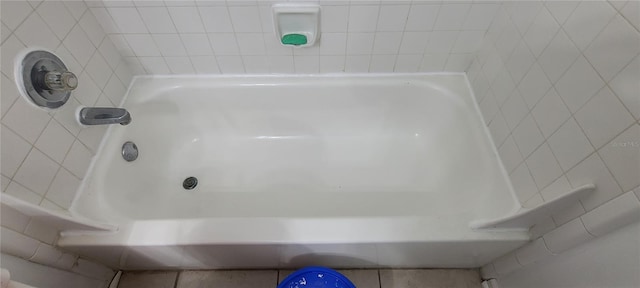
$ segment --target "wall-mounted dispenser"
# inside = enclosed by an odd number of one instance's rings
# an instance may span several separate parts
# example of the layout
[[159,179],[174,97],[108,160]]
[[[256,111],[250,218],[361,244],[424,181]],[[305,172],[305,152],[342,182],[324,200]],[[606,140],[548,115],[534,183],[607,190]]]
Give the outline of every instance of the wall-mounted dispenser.
[[286,4],[276,4],[272,6],[273,15],[276,35],[280,43],[285,46],[304,47],[308,47],[314,45],[318,38],[320,21],[320,6],[312,4],[304,4],[288,3]]

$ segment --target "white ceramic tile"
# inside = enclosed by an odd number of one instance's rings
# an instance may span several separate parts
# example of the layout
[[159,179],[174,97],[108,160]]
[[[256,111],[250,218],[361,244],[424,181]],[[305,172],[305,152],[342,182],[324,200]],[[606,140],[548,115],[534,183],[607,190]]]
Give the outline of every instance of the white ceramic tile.
[[[97,153],[98,148],[101,141],[107,129],[107,127],[103,125],[99,125],[97,126],[93,126],[82,129],[78,135],[78,139],[94,153]],[[113,106],[110,100],[106,99],[100,99],[96,102],[96,106],[106,107],[103,103],[107,102],[108,103],[107,107]],[[108,98],[104,94],[100,98]]]
[[550,80],[555,83],[574,62],[580,54],[578,49],[563,30],[560,30],[551,41],[539,57],[538,62]]
[[42,264],[49,266],[53,266],[59,259],[62,255],[62,252],[52,246],[43,243],[39,243],[39,245],[34,255],[29,259],[30,261]]
[[355,55],[370,54],[372,51],[374,42],[375,34],[373,33],[349,33],[347,41],[347,55]]
[[92,158],[92,154],[80,141],[75,141],[72,146],[67,156],[63,162],[63,166],[77,177],[82,179],[87,171]]
[[406,73],[414,73],[418,71],[423,56],[420,54],[399,54],[396,59],[396,63],[394,69],[395,72]]
[[[136,8],[132,7],[113,7],[107,9],[113,20],[115,24],[122,33],[147,33],[148,31],[144,22],[141,17]],[[101,17],[95,16],[100,20]]]
[[492,53],[488,58],[483,66],[483,71],[486,77],[489,82],[493,82],[499,73],[503,68],[504,66],[503,62],[500,58],[500,56],[496,53]]
[[25,1],[2,1],[2,7],[0,17],[2,18],[2,22],[7,25],[9,29],[14,30],[26,19],[33,10],[33,8]]
[[345,67],[345,72],[352,72],[350,73],[357,72],[368,72],[368,70],[370,63],[370,59],[371,57],[367,55],[348,55],[346,56]]
[[80,25],[76,25],[64,40],[63,44],[78,62],[80,65],[84,66],[88,63],[95,51],[95,47],[90,40],[86,34],[81,28]]
[[621,70],[636,56],[640,53],[640,35],[622,16],[617,15],[604,29],[595,39],[591,45],[585,51],[585,55],[591,64],[595,67],[597,72],[603,77],[605,81],[609,81]]
[[269,64],[268,57],[263,55],[254,56],[252,55],[248,55],[246,56],[242,56],[243,62],[245,67],[246,73],[253,74],[261,74],[269,72]]
[[144,71],[137,59],[135,59],[135,62],[130,64],[127,59],[123,58],[119,62],[114,72],[115,76],[117,76],[121,81],[124,84],[128,87],[133,78],[134,74],[136,74],[140,71]]
[[78,21],[88,8],[84,1],[64,1],[62,2],[66,7],[67,9],[72,15]]
[[15,175],[13,180],[19,183],[29,189],[41,195],[44,195],[55,175],[59,167],[57,163],[38,150],[36,149],[32,149],[27,156]]
[[403,31],[406,23],[409,11],[410,5],[385,5],[380,7],[378,21],[376,31]]
[[558,23],[563,24],[575,9],[579,3],[579,1],[546,1],[544,4],[548,10],[554,17]]
[[594,151],[593,147],[576,122],[573,118],[571,118],[561,126],[547,141],[563,170],[567,171]]
[[375,35],[372,54],[397,54],[398,52],[402,37],[402,32],[377,32]]
[[206,32],[233,32],[233,28],[230,17],[226,6],[218,6],[216,7],[199,7],[198,9],[204,25]]
[[165,57],[165,60],[172,74],[193,74],[195,71],[192,64],[191,63],[190,58],[185,56],[186,57]]
[[571,191],[572,189],[571,185],[566,177],[563,175],[557,179],[551,184],[545,188],[540,191],[540,193],[545,202],[551,201]]
[[349,6],[325,6],[323,5],[321,9],[321,32],[346,32],[349,16]]
[[262,33],[240,33],[235,35],[236,36],[240,52],[243,55],[266,55],[266,50]]
[[112,73],[112,71],[110,67],[104,59],[100,53],[95,53],[87,64],[85,70],[88,74],[93,80],[96,85],[101,88],[104,88],[110,77]]
[[29,223],[25,229],[24,234],[30,237],[48,244],[54,244],[57,239],[58,239],[59,235],[59,231],[54,227],[45,223],[32,219]]
[[13,32],[25,45],[32,46],[38,46],[53,50],[59,45],[60,41],[37,13],[33,13]]
[[593,154],[580,163],[575,167],[565,174],[573,187],[577,187],[588,184],[595,184],[596,190],[590,194],[581,199],[584,208],[589,211],[602,204],[614,198],[622,193],[622,191],[598,154]]
[[504,118],[500,112],[499,112],[489,124],[489,130],[496,146],[501,146],[504,141],[509,134],[509,129]]
[[515,90],[515,83],[509,75],[509,71],[505,69],[501,69],[501,70],[496,76],[494,81],[491,85],[491,89],[494,95],[499,106],[502,106],[506,100],[510,98],[517,93],[521,97],[519,93]]
[[348,32],[371,32],[376,31],[376,26],[378,18],[379,10],[379,6],[372,5],[370,6],[365,6],[355,5],[350,7],[349,12]]
[[53,1],[47,1],[39,5],[36,11],[48,25],[50,27],[54,28],[53,32],[59,39],[63,39],[75,24],[76,21],[68,11],[63,2]]
[[480,49],[482,42],[484,38],[485,31],[461,31],[459,34],[457,39],[451,51],[453,53],[473,53]]
[[[155,287],[160,288],[171,288],[175,286],[178,272],[128,272],[123,274],[118,287],[123,288]],[[185,275],[190,272],[181,272]]]
[[213,33],[209,35],[209,39],[215,55],[239,55],[239,48],[237,44],[236,36],[232,33]]
[[13,71],[14,67],[14,58],[20,51],[27,47],[14,35],[10,35],[2,45],[2,53],[0,53],[1,60],[0,65],[2,73],[10,79],[14,79],[13,73],[7,71]]
[[160,52],[164,56],[186,56],[187,54],[181,39],[178,34],[152,34],[155,42]]
[[611,81],[609,82],[609,86],[615,93],[626,107],[634,116],[636,119],[640,119],[640,97],[636,96],[640,94],[640,83],[635,80],[640,79],[640,55],[632,61]]
[[532,238],[537,238],[542,236],[551,231],[557,227],[555,224],[554,220],[550,216],[546,216],[542,219],[537,221],[537,222],[534,226],[533,225],[529,231],[529,234],[530,232]]
[[602,205],[587,213],[581,217],[584,224],[589,233],[596,236],[602,236],[616,229],[637,221],[640,219],[640,202],[633,192],[634,191],[630,191]]
[[81,129],[80,125],[77,120],[76,113],[78,108],[82,104],[72,97],[67,103],[57,110],[53,117],[57,121],[70,132],[75,135],[79,133]]
[[511,253],[507,254],[493,261],[493,264],[497,273],[500,275],[506,275],[523,266],[519,263],[514,252]]
[[566,250],[581,244],[593,238],[587,231],[579,217],[565,224],[546,234],[543,238],[549,250],[556,254],[560,253]]
[[233,26],[235,32],[263,32],[261,25],[259,12],[257,6],[233,6],[228,8]]
[[604,83],[585,58],[581,56],[558,81],[555,86],[558,93],[562,98],[564,102],[572,113],[574,113],[578,110],[594,95],[603,87]]
[[161,54],[160,50],[157,47],[151,35],[152,34],[126,34],[125,38],[127,42],[136,56],[160,56]]
[[544,138],[537,126],[530,113],[524,118],[521,122],[512,132],[512,134],[520,151],[525,158],[529,156],[538,146],[544,142]]
[[416,5],[412,5],[408,15],[405,31],[428,31],[432,30],[434,24],[438,16],[440,5],[435,4],[423,3],[417,3]]
[[527,158],[526,162],[537,185],[541,189],[545,188],[546,186],[550,184],[562,174],[562,170],[547,143],[542,145]]
[[473,3],[467,15],[462,28],[465,30],[477,30],[486,31],[489,27],[499,7],[499,3],[484,3],[480,2],[478,3]]
[[620,13],[638,30],[640,30],[640,16],[638,12],[639,10],[640,12],[640,3],[637,1],[628,1],[626,5],[620,10]]
[[571,114],[562,101],[560,97],[556,92],[555,89],[550,89],[547,93],[536,105],[532,110],[532,114],[540,129],[544,138],[548,138],[552,134],[569,118]]
[[510,179],[514,187],[514,189],[521,203],[523,203],[538,193],[538,189],[536,185],[526,164],[527,163],[522,162],[510,175]]
[[78,23],[85,32],[94,45],[94,46],[98,47],[102,42],[106,35],[102,27],[98,22],[95,16],[91,13],[85,13],[82,17]]
[[516,256],[519,263],[524,266],[533,263],[537,262],[548,257],[553,254],[547,249],[543,239],[539,238],[516,250]]
[[376,73],[386,73],[393,72],[396,58],[396,55],[372,55],[369,70],[369,72]]
[[[168,9],[172,20],[176,28],[179,33],[204,33],[205,30],[196,7],[169,7]],[[253,19],[245,19],[250,23]]]
[[28,259],[34,255],[37,249],[39,242],[33,239],[9,229],[2,227],[1,230],[2,235],[1,250],[2,252],[7,254],[17,256],[26,259]]
[[49,121],[50,117],[45,111],[34,107],[27,103],[25,99],[21,97],[22,98],[17,99],[14,104],[6,114],[2,120],[2,123],[11,129],[30,143],[35,143],[36,139],[44,129]]
[[470,65],[473,59],[473,54],[469,53],[462,53],[460,54],[451,54],[450,53],[444,68],[444,71],[451,72],[465,72]]
[[222,74],[236,74],[245,72],[241,56],[217,56],[216,58],[220,69]]
[[534,1],[518,1],[509,6],[505,7],[510,15],[513,22],[518,30],[521,34],[525,34],[529,27],[531,26],[542,7],[542,2]]
[[617,97],[613,94],[609,88],[605,87],[580,109],[574,116],[590,141],[597,149],[607,143],[626,128],[630,126],[635,120],[620,102]]
[[548,79],[540,66],[536,62],[531,68],[527,74],[524,77],[518,86],[518,88],[525,101],[530,108],[534,107],[537,102],[546,94],[551,87],[551,83]]
[[337,73],[344,72],[345,68],[345,55],[320,55],[320,73]]
[[556,22],[551,14],[545,9],[541,9],[541,11],[536,17],[535,21],[524,35],[524,39],[535,56],[538,57],[553,38],[559,29],[560,27]]
[[2,145],[0,146],[1,154],[0,158],[2,163],[1,167],[3,176],[4,175],[12,178],[28,154],[31,149],[31,145],[26,141],[2,124],[1,133]]
[[512,22],[508,22],[507,27],[497,40],[495,44],[496,48],[499,52],[500,56],[503,60],[508,58],[521,40],[521,37],[516,27]]
[[628,191],[640,185],[640,177],[638,177],[638,171],[640,171],[640,125],[636,123],[622,133],[598,151],[600,155],[623,190]]
[[67,152],[71,146],[75,137],[56,121],[50,121],[46,128],[36,142],[35,145],[39,150],[57,162],[62,163]]
[[443,4],[439,10],[437,19],[434,25],[434,30],[460,30],[470,9],[470,4]]
[[430,33],[429,40],[426,48],[424,53],[450,53],[457,39],[459,32],[457,31],[435,31]]
[[527,116],[528,110],[526,104],[518,92],[512,94],[510,98],[506,100],[501,108],[501,110],[506,121],[508,126],[512,129],[515,129],[522,119]]
[[118,26],[114,21],[114,20],[109,12],[106,8],[90,8],[90,12],[94,15],[106,33],[120,33]]
[[405,31],[403,35],[399,50],[400,54],[422,54],[425,50],[428,43],[430,32],[407,32]]
[[124,57],[131,56],[135,56],[135,54],[129,45],[126,39],[123,34],[112,34],[108,36],[113,43],[120,54],[120,55]]
[[181,34],[182,43],[186,49],[187,54],[190,56],[202,56],[213,55],[213,53],[209,41],[209,39],[206,34]]
[[[126,87],[121,83],[117,77],[112,76],[107,83],[104,89],[104,94],[108,97],[110,101],[116,105],[120,104],[126,92]],[[169,59],[170,57],[165,58]]]
[[565,22],[563,28],[576,45],[582,50],[586,49],[586,48],[604,27],[606,26],[616,13],[616,12],[609,4],[604,1],[582,1]]
[[122,57],[113,43],[110,38],[106,37],[102,42],[98,48],[100,53],[111,68],[115,70],[120,62]]
[[12,32],[4,23],[0,23],[1,27],[0,34],[0,39],[1,39],[0,43],[4,42],[10,35]]
[[320,55],[344,55],[346,51],[347,35],[346,33],[322,33],[320,44]]
[[295,69],[296,73],[309,74],[314,74],[319,72],[319,56],[294,56],[294,61]]
[[216,60],[214,56],[192,56],[191,59],[195,69],[196,73],[201,74],[220,74]]
[[146,26],[151,33],[175,33],[177,32],[166,7],[141,7],[137,9],[141,16]]
[[42,196],[34,192],[14,181],[11,181],[5,191],[8,194],[16,197],[27,202],[32,204],[37,205],[42,201]]
[[293,56],[285,56],[276,55],[272,56],[269,56],[269,64],[271,73],[294,73],[295,70],[294,65],[294,61]]
[[11,107],[15,101],[20,95],[17,89],[15,82],[8,78],[3,74],[0,75],[1,79],[1,101],[2,105],[1,106],[2,110],[1,111],[2,115],[6,115],[6,113]]

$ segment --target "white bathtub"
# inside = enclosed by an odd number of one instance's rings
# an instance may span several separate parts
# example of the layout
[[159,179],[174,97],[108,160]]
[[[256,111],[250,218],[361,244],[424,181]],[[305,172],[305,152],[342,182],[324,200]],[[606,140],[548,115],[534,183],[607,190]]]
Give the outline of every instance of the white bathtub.
[[[125,269],[297,267],[310,264],[340,267],[477,267],[521,245],[530,238],[526,231],[474,231],[467,226],[473,220],[500,217],[519,207],[489,137],[463,74],[415,75],[340,76],[144,77],[135,79],[123,106],[131,112],[133,120],[129,126],[112,126],[71,210],[75,214],[119,226],[118,231],[97,233],[64,233],[60,245]],[[120,154],[124,141],[134,141],[141,152],[135,162],[125,162]],[[191,176],[198,178],[199,185],[191,191],[182,187],[183,179]]]

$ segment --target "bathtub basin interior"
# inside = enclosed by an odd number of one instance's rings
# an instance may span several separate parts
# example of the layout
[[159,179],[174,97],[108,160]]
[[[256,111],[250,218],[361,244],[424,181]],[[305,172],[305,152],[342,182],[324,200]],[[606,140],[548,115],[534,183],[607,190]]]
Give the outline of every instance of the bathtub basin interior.
[[[281,251],[289,245],[390,245],[394,243],[438,243],[468,245],[462,251],[476,255],[449,265],[471,267],[516,247],[529,238],[524,231],[474,231],[468,228],[468,222],[481,218],[494,218],[510,213],[519,207],[477,109],[464,75],[460,74],[437,75],[312,76],[178,77],[140,77],[135,79],[123,105],[134,118],[129,126],[112,126],[71,210],[73,214],[119,225],[119,232],[109,234],[67,233],[59,242],[69,247],[100,246],[122,247],[212,245],[275,245]],[[121,158],[121,146],[127,141],[134,141],[139,149],[139,158],[130,163]],[[199,184],[192,190],[183,189],[183,180],[196,176]],[[289,262],[276,252],[279,265]],[[377,257],[372,263],[383,265]]]

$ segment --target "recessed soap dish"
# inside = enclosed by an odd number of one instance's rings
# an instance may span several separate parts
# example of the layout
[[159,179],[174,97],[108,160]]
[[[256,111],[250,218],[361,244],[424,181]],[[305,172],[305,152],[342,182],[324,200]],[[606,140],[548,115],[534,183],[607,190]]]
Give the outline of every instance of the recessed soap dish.
[[276,35],[280,43],[285,46],[302,47],[306,47],[313,46],[318,39],[320,19],[320,6],[313,4],[305,4],[287,3],[285,4],[276,4],[272,6],[274,24]]

